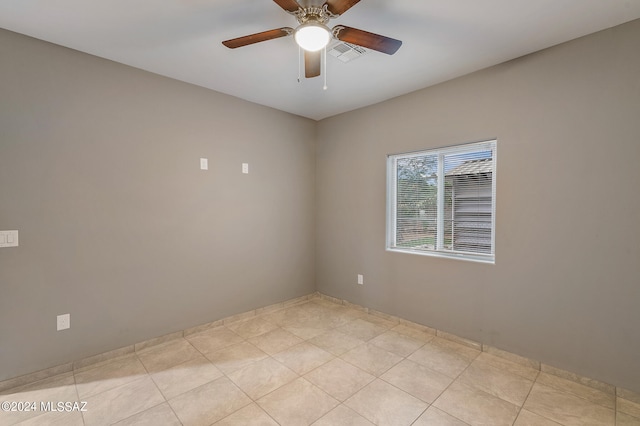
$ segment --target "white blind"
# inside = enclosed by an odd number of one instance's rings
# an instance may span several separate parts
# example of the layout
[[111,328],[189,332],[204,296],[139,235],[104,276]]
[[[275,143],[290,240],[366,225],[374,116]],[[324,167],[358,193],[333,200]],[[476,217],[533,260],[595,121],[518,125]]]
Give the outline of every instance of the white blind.
[[397,193],[396,245],[400,247],[406,247],[435,249],[437,242],[437,215],[438,155],[424,155],[397,159],[397,177],[396,181]]
[[433,252],[459,256],[477,257],[492,260],[495,250],[494,238],[495,216],[495,165],[496,141],[485,142],[414,153],[389,156],[388,171],[389,190],[388,203],[388,248],[406,251]]

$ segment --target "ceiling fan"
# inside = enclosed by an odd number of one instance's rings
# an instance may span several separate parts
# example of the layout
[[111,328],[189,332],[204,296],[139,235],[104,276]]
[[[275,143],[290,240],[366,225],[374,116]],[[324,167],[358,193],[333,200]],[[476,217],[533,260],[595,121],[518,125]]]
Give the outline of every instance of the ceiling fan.
[[399,40],[341,25],[329,29],[325,24],[330,20],[338,17],[359,2],[361,0],[326,0],[324,4],[304,7],[295,0],[273,0],[285,11],[296,17],[299,24],[296,28],[284,27],[223,41],[223,45],[232,49],[281,37],[293,35],[296,42],[304,51],[305,77],[310,78],[319,76],[321,72],[321,51],[328,45],[332,38],[345,42],[391,55],[397,51],[403,43]]

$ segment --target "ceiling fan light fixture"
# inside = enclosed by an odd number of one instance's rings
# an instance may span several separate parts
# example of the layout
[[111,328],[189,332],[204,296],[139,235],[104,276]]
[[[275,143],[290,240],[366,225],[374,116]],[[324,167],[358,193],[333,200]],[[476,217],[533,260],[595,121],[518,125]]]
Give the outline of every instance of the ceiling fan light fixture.
[[328,45],[331,39],[331,32],[328,27],[316,21],[309,21],[297,27],[294,34],[294,38],[297,44],[303,49],[310,52],[319,51]]

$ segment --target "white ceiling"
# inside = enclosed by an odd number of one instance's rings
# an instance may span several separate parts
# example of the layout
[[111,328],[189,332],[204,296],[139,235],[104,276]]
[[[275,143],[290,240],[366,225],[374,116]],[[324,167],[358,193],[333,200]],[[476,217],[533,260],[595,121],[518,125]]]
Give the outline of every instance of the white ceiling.
[[640,0],[363,0],[338,18],[329,22],[330,27],[341,24],[403,40],[403,45],[393,57],[370,50],[363,56],[347,64],[328,56],[327,66],[328,90],[323,91],[323,77],[298,81],[298,49],[291,36],[231,50],[220,44],[224,40],[284,26],[296,27],[296,19],[270,0],[1,0],[0,5],[0,27],[78,50],[316,120],[375,103],[419,89],[591,33],[640,18]]

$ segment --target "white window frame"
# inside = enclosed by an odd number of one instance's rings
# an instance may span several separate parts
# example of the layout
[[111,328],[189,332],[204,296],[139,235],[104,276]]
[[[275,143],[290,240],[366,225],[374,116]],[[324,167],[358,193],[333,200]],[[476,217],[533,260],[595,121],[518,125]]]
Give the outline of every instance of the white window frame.
[[[387,198],[386,247],[387,251],[472,261],[486,263],[495,264],[495,234],[496,212],[496,189],[497,139],[485,141],[408,153],[387,155]],[[491,237],[491,253],[489,254],[456,251],[448,250],[443,247],[444,235],[444,202],[445,185],[444,172],[444,157],[448,155],[467,152],[486,151],[492,151],[492,194]],[[397,226],[397,160],[402,159],[438,155],[437,188],[437,228],[436,246],[433,250],[402,247],[396,246]]]

